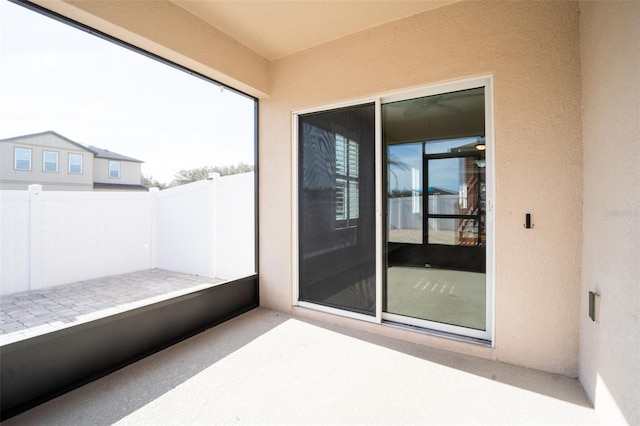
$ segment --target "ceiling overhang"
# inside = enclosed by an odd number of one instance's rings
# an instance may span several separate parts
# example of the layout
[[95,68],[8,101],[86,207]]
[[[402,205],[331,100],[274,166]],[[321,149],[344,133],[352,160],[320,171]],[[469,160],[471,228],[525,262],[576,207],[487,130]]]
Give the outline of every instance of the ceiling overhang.
[[462,0],[298,0],[294,1],[272,0],[235,0],[231,1],[217,0],[29,0],[35,4],[190,69],[238,90],[259,98],[269,96],[269,62],[346,36],[447,5]]
[[216,28],[268,60],[274,60],[347,35],[453,3],[460,0],[431,0],[409,1],[402,0],[366,1],[305,0],[295,1],[212,1],[172,0],[172,2]]

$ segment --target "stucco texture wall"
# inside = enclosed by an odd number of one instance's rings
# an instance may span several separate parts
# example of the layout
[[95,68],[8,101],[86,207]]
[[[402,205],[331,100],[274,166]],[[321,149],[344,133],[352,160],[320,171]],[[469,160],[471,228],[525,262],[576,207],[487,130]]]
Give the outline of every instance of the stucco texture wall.
[[[581,4],[584,156],[584,237],[582,309],[581,315],[582,327],[580,354],[580,378],[601,419],[606,419],[608,424],[640,424],[640,171],[640,1],[628,2],[585,2]],[[601,294],[600,320],[596,323],[589,320],[587,295],[590,290]]]
[[[579,16],[578,4],[568,2],[473,2],[458,3],[336,40],[275,61],[271,63],[271,96],[260,101],[260,263],[261,305],[284,311],[291,311],[292,297],[291,189],[292,165],[291,113],[296,110],[477,75],[492,74],[494,78],[495,106],[496,236],[495,356],[499,360],[569,375],[577,375],[578,366],[581,247],[582,175]],[[523,228],[525,213],[532,213],[535,228],[529,231]]]

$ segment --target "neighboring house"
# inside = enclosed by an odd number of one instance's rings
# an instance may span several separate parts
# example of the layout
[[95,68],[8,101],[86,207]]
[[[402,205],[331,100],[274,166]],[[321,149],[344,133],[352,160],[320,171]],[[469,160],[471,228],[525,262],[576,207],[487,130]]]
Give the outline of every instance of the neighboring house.
[[91,191],[117,190],[122,191],[148,191],[141,183],[141,167],[142,161],[113,152],[97,148],[92,146],[88,147],[73,141],[53,131],[47,131],[41,133],[26,135],[0,140],[0,189],[19,190],[27,189],[29,184],[42,184],[44,190],[74,191],[78,190]]
[[141,167],[142,161],[113,152],[91,146],[87,148],[94,153],[93,173],[93,191],[106,190],[111,190],[146,191],[149,189],[141,184]]

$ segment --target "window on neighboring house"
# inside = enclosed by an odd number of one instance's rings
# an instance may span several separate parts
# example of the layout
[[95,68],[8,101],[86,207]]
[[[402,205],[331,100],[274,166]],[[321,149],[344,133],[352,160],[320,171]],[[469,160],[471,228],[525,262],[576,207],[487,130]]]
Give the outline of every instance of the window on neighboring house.
[[58,153],[50,151],[43,151],[43,171],[48,172],[58,172]]
[[69,154],[69,173],[72,174],[82,174],[82,162],[83,156],[80,154]]
[[15,162],[14,166],[16,170],[31,170],[31,149],[21,148],[15,148]]
[[359,146],[358,142],[350,140],[336,133],[335,139],[336,161],[336,220],[343,226],[349,226],[349,220],[354,220],[359,218]]
[[109,161],[109,178],[120,178],[120,162],[114,161]]

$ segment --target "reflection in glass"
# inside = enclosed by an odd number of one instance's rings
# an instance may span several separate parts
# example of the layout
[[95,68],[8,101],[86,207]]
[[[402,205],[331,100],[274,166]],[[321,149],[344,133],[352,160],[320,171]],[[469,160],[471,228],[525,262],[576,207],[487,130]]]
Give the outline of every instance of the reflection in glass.
[[428,244],[438,244],[454,246],[475,246],[484,244],[484,235],[480,233],[482,229],[480,221],[476,218],[466,218],[462,219],[456,218],[452,219],[448,218],[430,218],[428,221]]
[[475,146],[485,144],[485,138],[479,136],[477,137],[470,137],[449,139],[437,140],[432,140],[427,143],[425,149],[425,154],[437,154],[460,153],[473,153],[480,150]]
[[418,244],[422,244],[423,240],[422,189],[422,143],[417,143],[406,144],[389,146],[387,152],[388,174],[388,241]]
[[[485,144],[484,87],[382,104],[383,135],[387,156],[386,274],[383,311],[402,318],[391,317],[393,321],[407,322],[414,325],[424,320],[426,328],[435,322],[478,330],[486,330],[486,300],[485,175]],[[416,323],[401,317],[416,319]]]
[[486,319],[485,306],[486,295],[485,274],[465,271],[429,268],[417,268],[396,266],[388,269],[387,276],[387,289],[386,312],[418,319],[424,319],[441,323],[460,326],[480,330],[485,330]]

